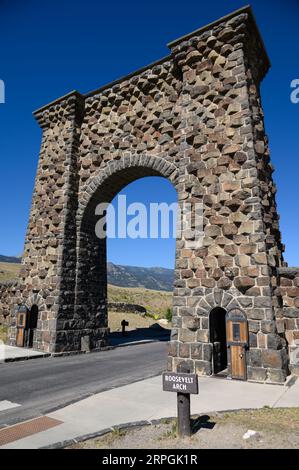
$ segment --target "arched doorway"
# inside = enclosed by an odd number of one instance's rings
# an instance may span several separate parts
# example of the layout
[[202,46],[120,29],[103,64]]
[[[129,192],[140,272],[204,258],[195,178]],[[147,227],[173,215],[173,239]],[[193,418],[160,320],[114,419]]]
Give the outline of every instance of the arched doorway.
[[[148,157],[142,161],[138,158],[130,160],[125,159],[109,163],[99,177],[90,182],[86,191],[87,197],[79,206],[77,217],[77,258],[76,281],[74,314],[78,320],[74,325],[78,333],[75,333],[77,343],[75,349],[82,349],[84,344],[84,349],[96,350],[106,346],[109,332],[108,327],[107,300],[107,241],[106,237],[99,239],[96,228],[101,214],[96,210],[100,205],[111,202],[118,193],[129,184],[141,178],[148,177],[162,177],[168,179],[178,192],[183,190],[184,185],[178,189],[178,174],[175,166],[157,157]],[[67,336],[74,335],[69,329]]]
[[227,349],[226,326],[226,311],[220,307],[215,307],[210,313],[209,323],[210,329],[210,341],[213,347],[212,366],[213,374],[217,374],[226,370],[227,368]]
[[27,339],[26,343],[28,348],[33,348],[34,334],[37,327],[38,317],[38,309],[37,305],[33,305],[30,310],[29,312],[28,319],[28,324]]
[[[168,319],[172,314],[172,293],[174,281],[174,269],[178,202],[177,191],[167,178],[156,176],[147,176],[138,179],[127,185],[113,198],[110,208],[110,212],[106,218],[107,237],[107,258],[108,304],[108,324],[110,332],[109,341],[111,345],[148,339],[169,340],[171,323]],[[122,323],[126,323],[124,333]]]

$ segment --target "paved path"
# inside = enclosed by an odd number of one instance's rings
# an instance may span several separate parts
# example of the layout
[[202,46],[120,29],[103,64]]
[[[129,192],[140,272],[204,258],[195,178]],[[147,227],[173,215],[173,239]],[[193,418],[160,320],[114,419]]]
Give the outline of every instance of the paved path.
[[7,361],[18,360],[25,360],[33,358],[49,356],[46,354],[40,351],[38,351],[31,349],[15,347],[6,345],[2,343],[0,343],[0,363],[3,363]]
[[[70,439],[75,439],[83,435],[96,432],[113,426],[139,420],[151,420],[165,417],[176,416],[176,393],[162,392],[161,381],[161,375],[152,378],[100,393],[51,413],[47,416],[63,423],[53,428],[3,446],[2,448],[38,448],[47,446]],[[200,395],[192,397],[192,413],[209,413],[214,411],[231,410],[243,408],[260,408],[264,406],[277,407],[288,407],[299,406],[299,379],[291,386],[285,386],[249,383],[216,378],[200,378]]]
[[0,427],[22,421],[45,414],[96,393],[106,390],[135,382],[161,373],[166,367],[167,354],[166,352],[167,346],[165,342],[150,343],[117,348],[113,350],[75,356],[37,359],[21,362],[5,363],[0,365]]

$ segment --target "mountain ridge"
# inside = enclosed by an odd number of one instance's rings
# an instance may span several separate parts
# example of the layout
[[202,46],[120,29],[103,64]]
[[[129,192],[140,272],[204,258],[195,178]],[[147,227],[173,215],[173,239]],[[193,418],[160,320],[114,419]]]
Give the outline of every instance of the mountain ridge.
[[21,262],[21,257],[14,256],[10,256],[0,255],[0,262],[7,263],[13,263],[20,264]]
[[122,265],[117,265],[111,262],[107,262],[107,273],[108,283],[121,287],[141,287],[149,289],[169,291],[173,290],[174,272],[172,269],[160,267],[146,267]]
[[[172,291],[174,278],[174,270],[167,268],[155,266],[155,267],[130,266],[126,265],[118,265],[108,261],[107,266],[107,279],[109,284],[120,287],[139,287],[147,289],[163,291]],[[0,255],[0,263],[21,264],[21,258],[9,256]]]

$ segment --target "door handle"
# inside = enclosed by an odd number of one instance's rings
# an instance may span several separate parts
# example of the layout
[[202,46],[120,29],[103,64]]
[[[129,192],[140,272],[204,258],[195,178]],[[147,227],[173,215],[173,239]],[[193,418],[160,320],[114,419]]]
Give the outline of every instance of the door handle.
[[243,358],[243,354],[242,353],[238,355],[240,356],[238,357]]

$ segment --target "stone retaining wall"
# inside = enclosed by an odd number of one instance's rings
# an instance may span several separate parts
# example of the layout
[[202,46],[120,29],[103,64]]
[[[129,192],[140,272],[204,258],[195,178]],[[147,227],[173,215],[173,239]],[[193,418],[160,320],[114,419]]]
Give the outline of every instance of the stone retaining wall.
[[108,311],[113,310],[118,312],[135,313],[139,313],[146,314],[147,311],[146,308],[137,304],[132,304],[120,302],[111,302],[113,303],[108,303]]
[[281,330],[285,329],[285,337],[288,343],[289,359],[289,367],[291,372],[296,375],[299,375],[299,267],[286,267],[279,269],[280,279],[279,285],[277,288],[277,293],[281,298],[281,305],[282,309],[279,313],[281,316],[281,320],[276,321],[282,321]]
[[17,280],[12,280],[0,283],[0,325],[4,325],[9,327],[8,338],[9,344],[15,345],[16,341],[16,312],[19,305],[23,304],[23,294],[24,288],[22,284]]
[[8,326],[11,325],[12,319],[14,312],[14,307],[20,303],[22,298],[21,293],[21,289],[19,283],[15,279],[11,281],[1,282],[0,285],[0,325],[3,324]]

